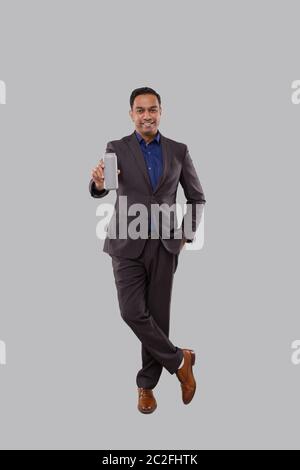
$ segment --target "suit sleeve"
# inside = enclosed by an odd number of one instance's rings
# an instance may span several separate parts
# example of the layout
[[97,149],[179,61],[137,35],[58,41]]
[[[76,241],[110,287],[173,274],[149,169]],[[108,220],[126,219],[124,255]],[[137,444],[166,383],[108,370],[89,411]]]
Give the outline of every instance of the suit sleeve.
[[200,223],[203,211],[204,205],[206,202],[205,196],[191,157],[187,145],[186,147],[186,152],[183,160],[180,178],[180,183],[183,189],[187,202],[187,211],[183,218],[181,227],[184,236],[190,241],[194,241],[194,235],[197,230]]
[[[98,191],[95,185],[95,182],[91,178],[89,185],[89,191],[92,197],[97,198],[101,198],[105,196],[109,193],[109,190],[103,189],[102,191]],[[105,153],[114,152],[114,150],[112,142],[108,142],[107,144]]]

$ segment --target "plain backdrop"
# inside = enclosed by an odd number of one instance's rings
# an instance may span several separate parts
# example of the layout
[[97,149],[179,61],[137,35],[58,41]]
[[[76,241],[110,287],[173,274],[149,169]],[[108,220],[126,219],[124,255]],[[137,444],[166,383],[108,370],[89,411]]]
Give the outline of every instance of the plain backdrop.
[[[300,368],[291,363],[291,343],[300,337],[299,302],[299,130],[300,106],[291,104],[291,82],[299,78],[299,1],[146,1],[0,0],[0,77],[7,85],[7,103],[0,106],[0,153],[1,255],[0,338],[7,346],[7,364],[0,366],[0,447],[4,449],[196,449],[299,448],[299,413]],[[130,91],[139,86],[151,86],[161,94],[163,111],[160,130],[165,136],[187,144],[206,196],[204,245],[201,251],[182,251],[174,280],[170,337],[177,346],[194,348],[197,355],[195,370],[198,392],[189,407],[182,404],[179,380],[164,370],[156,390],[158,409],[149,417],[137,412],[136,374],[141,365],[139,341],[120,317],[110,257],[102,251],[103,242],[96,238],[96,209],[100,201],[91,198],[87,189],[91,171],[102,156],[107,142],[134,132],[128,113]],[[104,202],[114,202],[115,194],[111,192]],[[185,201],[180,187],[179,198]]]

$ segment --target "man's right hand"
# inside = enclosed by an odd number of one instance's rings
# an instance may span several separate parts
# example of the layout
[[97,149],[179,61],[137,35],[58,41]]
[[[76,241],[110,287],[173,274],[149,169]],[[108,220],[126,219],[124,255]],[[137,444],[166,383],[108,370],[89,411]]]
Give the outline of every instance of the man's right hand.
[[[103,157],[100,161],[100,162],[93,170],[91,175],[94,182],[97,190],[101,192],[104,188],[105,183],[104,174],[104,162]],[[120,170],[118,170],[118,175],[120,172]]]

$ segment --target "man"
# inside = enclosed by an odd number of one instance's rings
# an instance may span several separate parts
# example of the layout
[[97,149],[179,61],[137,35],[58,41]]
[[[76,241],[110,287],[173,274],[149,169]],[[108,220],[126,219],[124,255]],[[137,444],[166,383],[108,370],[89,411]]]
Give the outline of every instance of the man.
[[[196,383],[193,373],[193,366],[195,362],[195,352],[190,349],[182,349],[173,345],[169,338],[170,306],[173,277],[177,267],[179,253],[186,242],[191,242],[199,224],[205,201],[204,194],[186,145],[164,137],[158,130],[162,111],[160,95],[150,87],[137,88],[131,93],[129,114],[135,126],[135,131],[130,135],[108,143],[105,152],[114,152],[117,156],[119,181],[114,215],[111,219],[103,250],[111,256],[121,316],[141,341],[142,367],[136,378],[138,390],[138,408],[140,412],[148,414],[153,412],[157,406],[153,391],[159,380],[163,366],[172,374],[176,373],[181,385],[183,402],[187,404],[191,402],[196,390]],[[179,229],[180,239],[175,223],[169,222],[170,237],[162,237],[159,219],[149,215],[149,231],[146,237],[133,238],[129,237],[113,236],[112,231],[113,222],[118,229],[124,213],[121,209],[121,196],[127,196],[128,206],[138,203],[143,204],[151,214],[152,205],[165,205],[170,208],[175,203],[178,183],[182,185],[187,201],[187,211]],[[96,198],[104,197],[109,191],[105,189],[103,158],[92,172],[89,188],[91,195]],[[188,232],[188,211],[194,228]],[[133,218],[126,213],[127,225]]]

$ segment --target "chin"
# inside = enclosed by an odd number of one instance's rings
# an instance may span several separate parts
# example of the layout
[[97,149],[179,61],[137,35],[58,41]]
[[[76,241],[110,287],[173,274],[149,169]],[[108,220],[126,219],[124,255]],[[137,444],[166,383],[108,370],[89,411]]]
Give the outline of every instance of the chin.
[[150,134],[156,134],[157,130],[157,128],[152,129],[154,130],[148,129],[150,130],[144,129],[143,128],[140,132],[144,133],[145,134],[149,133]]

